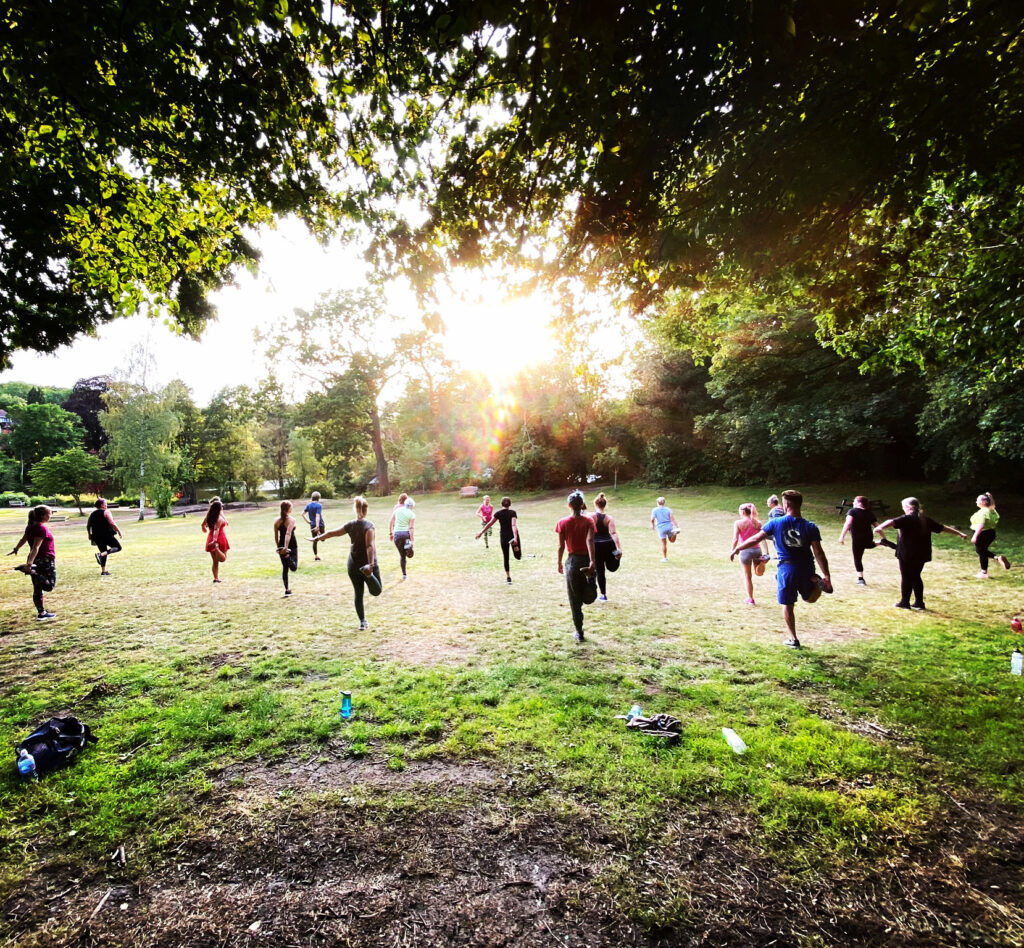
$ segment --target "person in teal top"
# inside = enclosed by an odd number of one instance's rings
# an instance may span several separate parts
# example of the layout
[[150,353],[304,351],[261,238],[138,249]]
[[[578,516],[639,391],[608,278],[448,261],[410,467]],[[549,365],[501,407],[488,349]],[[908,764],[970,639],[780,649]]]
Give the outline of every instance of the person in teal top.
[[411,497],[406,497],[403,503],[394,508],[389,525],[389,534],[399,553],[402,576],[403,582],[407,577],[407,560],[414,556],[414,545],[415,514],[413,509],[415,504]]
[[971,542],[975,545],[979,560],[980,568],[977,578],[988,579],[988,559],[994,559],[1006,569],[1010,569],[1010,564],[1006,556],[992,551],[991,546],[996,537],[996,527],[999,521],[999,516],[992,495],[986,492],[979,495],[976,502],[979,509],[972,515],[970,522],[973,531]]

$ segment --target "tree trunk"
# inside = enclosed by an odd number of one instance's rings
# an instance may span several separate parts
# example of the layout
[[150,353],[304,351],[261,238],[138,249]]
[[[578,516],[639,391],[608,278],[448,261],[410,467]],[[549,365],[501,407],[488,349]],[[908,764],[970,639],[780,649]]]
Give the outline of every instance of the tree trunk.
[[377,492],[381,497],[390,494],[390,484],[387,461],[384,454],[379,413],[374,405],[371,415],[372,429],[372,444],[376,462]]

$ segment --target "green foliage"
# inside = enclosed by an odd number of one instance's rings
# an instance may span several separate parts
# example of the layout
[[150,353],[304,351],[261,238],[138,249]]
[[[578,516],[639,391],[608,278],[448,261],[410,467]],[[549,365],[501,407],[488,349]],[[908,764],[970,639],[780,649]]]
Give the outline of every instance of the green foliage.
[[152,499],[157,518],[166,518],[171,517],[174,494],[170,486],[165,482],[157,485],[152,492]]
[[[336,96],[311,66],[334,59],[328,44],[342,38],[315,3],[295,2],[286,7],[245,1],[230,8],[204,0],[187,8],[164,0],[131,7],[109,0],[82,5],[60,1],[42,17],[34,3],[13,0],[0,15],[5,41],[0,48],[4,109],[0,117],[0,229],[9,236],[0,255],[1,365],[14,348],[52,349],[113,316],[143,308],[170,312],[181,330],[198,333],[211,311],[205,295],[257,256],[242,232],[278,214],[297,213],[321,229],[335,206],[324,185],[338,165],[338,137],[331,111]],[[61,22],[61,41],[55,44],[52,27]]]
[[81,494],[86,491],[97,492],[108,478],[99,458],[86,452],[81,448],[74,448],[57,455],[41,459],[31,468],[31,478],[35,488],[49,494],[69,493],[81,512]]
[[14,491],[5,491],[0,493],[0,505],[5,507],[10,506],[11,501],[16,501],[19,506],[30,504],[30,499],[28,495],[22,492]]
[[83,438],[83,432],[77,416],[62,409],[58,405],[46,402],[13,407],[10,413],[15,425],[5,442],[11,454],[29,467],[44,457],[50,456],[79,445]]
[[112,385],[104,397],[108,408],[100,414],[100,421],[109,439],[106,454],[118,481],[124,488],[137,490],[144,494],[166,484],[180,461],[173,447],[173,440],[180,423],[178,415],[174,412],[167,391],[153,392],[130,382],[120,382]]

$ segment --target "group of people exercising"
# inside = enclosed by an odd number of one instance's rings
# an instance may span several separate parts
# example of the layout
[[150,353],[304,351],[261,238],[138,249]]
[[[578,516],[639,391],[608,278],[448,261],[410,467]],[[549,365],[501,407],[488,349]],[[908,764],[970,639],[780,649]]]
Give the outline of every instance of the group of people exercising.
[[[770,558],[767,541],[773,541],[778,562],[777,595],[788,634],[783,644],[798,649],[794,608],[799,597],[811,603],[833,587],[818,525],[802,517],[802,493],[791,490],[768,498],[769,511],[763,523],[752,503],[741,504],[734,526],[730,559],[740,555],[748,604],[754,605],[752,574],[761,575]],[[849,534],[858,585],[865,585],[863,553],[876,546],[894,548],[901,572],[901,595],[897,608],[924,610],[922,571],[932,555],[931,535],[945,531],[974,543],[979,560],[978,579],[987,579],[990,560],[1010,569],[1008,557],[993,550],[999,516],[991,493],[979,494],[970,535],[927,516],[916,497],[902,500],[903,515],[878,523],[865,496],[857,496],[838,537],[841,545]],[[603,491],[595,499],[596,512],[587,516],[584,493],[574,489],[567,498],[568,515],[556,522],[558,572],[564,575],[576,642],[584,642],[583,606],[607,599],[607,574],[618,570],[622,555],[621,543]],[[353,502],[354,518],[335,530],[326,530],[320,494],[314,491],[301,516],[309,526],[315,561],[321,543],[347,534],[351,542],[347,567],[361,630],[368,627],[364,606],[364,591],[378,597],[383,589],[376,553],[374,524],[367,519],[369,503],[360,495]],[[31,509],[24,533],[9,555],[14,555],[26,543],[30,549],[26,561],[14,568],[31,576],[38,620],[55,617],[46,609],[44,595],[56,586],[55,543],[48,526],[51,510],[40,504]],[[497,510],[486,495],[476,512],[482,526],[475,539],[489,540],[492,526],[498,524],[506,583],[511,584],[510,557],[523,557],[518,518],[510,497],[503,497]],[[101,497],[86,526],[102,576],[108,576],[107,557],[121,551],[121,532]],[[280,558],[285,595],[291,596],[289,577],[298,567],[298,545],[291,501],[282,501],[273,528],[275,548]],[[403,492],[391,513],[388,533],[398,552],[403,581],[414,552],[415,502]],[[219,570],[229,550],[222,500],[214,496],[202,523],[206,551],[210,554],[214,584],[220,582]],[[663,562],[667,562],[667,543],[674,542],[680,531],[672,510],[660,496],[651,512],[651,527],[658,532]],[[898,543],[891,543],[884,534],[890,527],[898,530]]]

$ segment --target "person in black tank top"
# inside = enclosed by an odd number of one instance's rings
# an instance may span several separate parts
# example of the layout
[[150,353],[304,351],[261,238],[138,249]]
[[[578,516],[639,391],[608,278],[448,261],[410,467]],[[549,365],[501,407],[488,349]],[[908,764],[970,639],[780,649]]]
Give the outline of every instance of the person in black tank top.
[[369,503],[361,496],[356,496],[353,503],[355,519],[345,524],[340,528],[321,534],[317,541],[321,543],[330,538],[345,535],[350,537],[351,545],[347,566],[349,578],[353,585],[355,610],[360,623],[360,630],[368,628],[363,605],[364,589],[369,591],[372,596],[379,596],[382,591],[382,581],[376,557],[374,524],[366,519]]
[[87,522],[87,534],[91,543],[97,547],[98,551],[94,556],[101,569],[101,576],[111,575],[106,568],[108,556],[121,551],[122,547],[117,538],[123,535],[107,509],[107,501],[103,498],[98,498],[95,503],[96,508],[90,515]]
[[607,499],[602,491],[595,499],[596,512],[593,516],[595,524],[595,541],[597,580],[600,594],[598,600],[607,602],[606,585],[606,572],[615,572],[619,567],[622,554],[621,545],[613,518],[606,514]]
[[298,564],[298,547],[295,531],[296,522],[291,515],[292,505],[291,501],[282,501],[280,507],[280,517],[274,522],[274,535],[277,552],[281,560],[282,568],[282,578],[285,590],[285,596],[290,596],[289,573],[297,570]]

